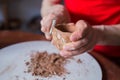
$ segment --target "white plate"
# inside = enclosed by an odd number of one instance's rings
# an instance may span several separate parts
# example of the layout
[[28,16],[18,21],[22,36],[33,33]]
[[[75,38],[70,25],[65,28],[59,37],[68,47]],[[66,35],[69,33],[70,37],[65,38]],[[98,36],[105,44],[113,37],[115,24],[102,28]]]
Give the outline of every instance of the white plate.
[[[39,80],[63,80],[64,77],[65,79],[66,80],[102,80],[102,72],[100,67],[96,60],[90,55],[87,53],[82,54],[74,57],[75,58],[70,60],[70,61],[71,62],[66,65],[65,66],[68,72],[70,72],[70,74],[66,74],[66,75],[60,77],[56,76],[54,76],[50,78],[43,78],[39,76],[38,77],[34,76],[33,76],[29,73],[24,73],[27,69],[25,62],[29,60],[30,58],[30,54],[35,51],[46,51],[50,53],[54,52],[58,53],[59,52],[50,42],[44,41],[32,41],[30,42],[25,42],[17,44],[15,44],[11,46],[9,46],[0,50],[0,80],[36,80],[34,79],[39,78]],[[79,59],[83,62],[81,63],[77,63],[78,58]]]

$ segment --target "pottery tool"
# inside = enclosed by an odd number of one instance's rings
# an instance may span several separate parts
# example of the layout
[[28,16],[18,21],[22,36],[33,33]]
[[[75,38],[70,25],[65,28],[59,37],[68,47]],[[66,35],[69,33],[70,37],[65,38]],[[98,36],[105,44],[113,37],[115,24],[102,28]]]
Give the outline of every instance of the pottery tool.
[[50,31],[49,33],[52,34],[53,28],[53,26],[54,28],[56,24],[56,20],[54,19],[53,19]]

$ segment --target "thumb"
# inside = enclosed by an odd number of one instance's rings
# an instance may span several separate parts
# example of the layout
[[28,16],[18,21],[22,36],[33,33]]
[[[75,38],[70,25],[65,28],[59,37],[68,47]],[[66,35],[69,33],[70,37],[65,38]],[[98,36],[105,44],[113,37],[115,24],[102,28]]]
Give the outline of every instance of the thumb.
[[84,36],[84,32],[87,26],[88,25],[84,22],[86,21],[80,20],[76,22],[78,23],[75,24],[75,30],[72,34],[70,38],[71,41],[76,41],[80,39]]
[[70,37],[71,42],[72,41],[76,41],[82,38],[81,34],[79,30],[78,30],[74,32],[73,32]]

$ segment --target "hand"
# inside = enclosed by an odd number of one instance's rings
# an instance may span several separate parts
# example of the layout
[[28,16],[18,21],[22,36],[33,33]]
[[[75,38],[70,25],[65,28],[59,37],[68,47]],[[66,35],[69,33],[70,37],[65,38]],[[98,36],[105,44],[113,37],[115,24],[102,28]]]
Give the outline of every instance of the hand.
[[65,23],[70,22],[70,17],[67,11],[64,7],[63,5],[55,5],[49,9],[50,11],[49,12],[46,16],[45,15],[41,21],[41,27],[42,25],[41,31],[44,32],[47,39],[50,40],[52,39],[51,35],[49,33],[51,26],[53,18],[54,19],[56,19],[57,24],[60,23]]
[[72,42],[71,43],[67,43],[67,44],[63,46],[63,49],[60,53],[61,55],[65,57],[69,57],[80,54],[92,49],[92,48],[100,41],[101,37],[102,32],[101,34],[100,31],[96,29],[92,26],[87,24],[85,21],[81,20],[79,21],[75,24],[75,26],[76,30],[74,31],[70,37],[70,39]]

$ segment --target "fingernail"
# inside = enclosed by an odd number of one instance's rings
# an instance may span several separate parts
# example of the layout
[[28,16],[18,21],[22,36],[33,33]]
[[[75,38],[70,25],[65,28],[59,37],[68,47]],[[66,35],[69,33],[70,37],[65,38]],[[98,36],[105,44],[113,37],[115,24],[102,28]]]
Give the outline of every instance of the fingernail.
[[67,45],[63,46],[63,49],[73,51],[71,50],[75,50],[75,47],[72,45]]

